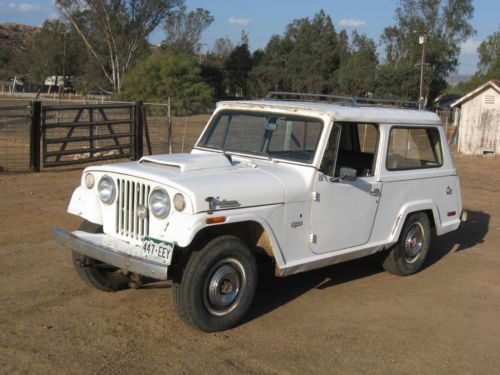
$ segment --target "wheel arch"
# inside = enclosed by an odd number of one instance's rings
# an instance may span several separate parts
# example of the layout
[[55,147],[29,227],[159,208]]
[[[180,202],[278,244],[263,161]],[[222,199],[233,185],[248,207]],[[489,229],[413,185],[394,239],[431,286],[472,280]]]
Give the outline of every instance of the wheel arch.
[[268,257],[274,260],[276,268],[275,273],[279,276],[284,265],[283,258],[277,241],[270,226],[265,221],[255,220],[243,220],[241,221],[231,221],[231,222],[205,226],[196,233],[189,246],[189,251],[194,251],[201,248],[209,241],[217,237],[225,235],[233,235],[243,240],[256,254],[264,254]]
[[439,216],[439,212],[436,205],[433,201],[429,200],[424,200],[426,201],[411,202],[404,205],[399,212],[392,230],[391,235],[390,241],[395,242],[399,239],[402,229],[406,221],[410,215],[419,212],[425,213],[428,217],[432,229],[439,231],[440,225]]

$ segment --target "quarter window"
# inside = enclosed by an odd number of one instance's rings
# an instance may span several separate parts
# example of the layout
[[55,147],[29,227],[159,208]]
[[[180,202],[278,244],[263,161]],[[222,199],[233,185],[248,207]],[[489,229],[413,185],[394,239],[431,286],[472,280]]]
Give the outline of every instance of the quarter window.
[[388,151],[386,163],[387,170],[398,170],[419,169],[439,167],[442,165],[442,151],[439,132],[437,128],[419,128],[393,127],[390,132]]

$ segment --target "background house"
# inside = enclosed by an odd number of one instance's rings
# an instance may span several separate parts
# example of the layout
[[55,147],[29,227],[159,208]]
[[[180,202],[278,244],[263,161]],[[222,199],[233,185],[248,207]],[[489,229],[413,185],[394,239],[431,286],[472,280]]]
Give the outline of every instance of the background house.
[[455,110],[455,119],[458,123],[458,152],[465,154],[473,154],[488,155],[500,153],[500,81],[496,80],[491,80],[451,104],[451,108]]

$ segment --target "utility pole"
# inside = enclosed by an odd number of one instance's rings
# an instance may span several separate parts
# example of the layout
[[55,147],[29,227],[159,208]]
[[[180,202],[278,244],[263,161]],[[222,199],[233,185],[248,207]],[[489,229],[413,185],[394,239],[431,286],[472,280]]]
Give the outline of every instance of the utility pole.
[[428,33],[424,32],[423,34],[419,36],[419,42],[422,46],[421,65],[420,80],[419,101],[419,109],[423,109],[424,105],[424,71],[426,52],[426,47],[428,39]]

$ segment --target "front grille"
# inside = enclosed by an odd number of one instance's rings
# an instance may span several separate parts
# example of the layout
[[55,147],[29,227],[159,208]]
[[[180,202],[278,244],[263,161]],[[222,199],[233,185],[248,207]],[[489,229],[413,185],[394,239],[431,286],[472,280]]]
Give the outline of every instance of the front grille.
[[[149,235],[149,222],[148,201],[150,190],[150,186],[140,182],[127,180],[119,177],[116,181],[117,185],[116,223],[116,233],[122,238],[132,240],[135,242],[143,240],[144,236]],[[138,215],[138,207],[145,209],[145,217],[141,219]]]

